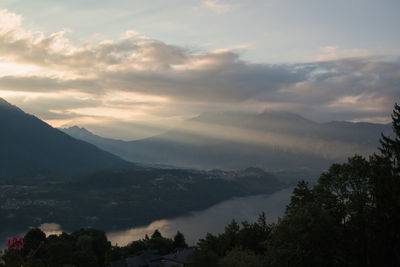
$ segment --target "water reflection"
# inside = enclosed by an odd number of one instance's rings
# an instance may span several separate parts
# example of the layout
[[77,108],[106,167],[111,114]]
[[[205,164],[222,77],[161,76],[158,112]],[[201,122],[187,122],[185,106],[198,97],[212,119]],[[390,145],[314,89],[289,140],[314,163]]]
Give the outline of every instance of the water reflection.
[[173,219],[155,221],[147,226],[134,228],[123,231],[111,232],[107,234],[108,239],[114,244],[125,245],[134,240],[144,238],[146,234],[151,235],[156,228],[165,236],[170,237],[174,236],[178,230],[184,234],[188,243],[192,245],[196,243],[198,239],[204,237],[207,232],[214,233],[218,233],[223,231],[225,226],[233,219],[240,222],[245,220],[252,221],[256,220],[258,216],[261,212],[265,212],[267,217],[268,222],[276,222],[278,218],[282,216],[286,206],[289,202],[293,188],[289,188],[270,195],[262,195],[240,198],[236,198],[220,203],[202,211],[192,213],[186,216],[180,217]]
[[47,235],[45,236],[54,235],[60,235],[62,232],[61,226],[59,224],[53,223],[45,223],[43,224],[42,224],[38,227]]
[[[114,245],[117,244],[121,246],[128,244],[132,241],[144,238],[146,234],[151,235],[157,228],[165,237],[173,237],[178,230],[184,234],[188,244],[193,245],[208,232],[216,234],[223,231],[225,226],[233,219],[239,222],[246,220],[251,221],[255,221],[261,212],[265,212],[267,217],[268,222],[276,222],[278,218],[282,216],[286,206],[289,202],[293,188],[288,188],[270,195],[264,195],[236,198],[222,202],[202,211],[189,213],[188,215],[166,220],[157,220],[146,226],[142,227],[137,227],[122,231],[111,232],[107,233],[107,237]],[[62,234],[62,228],[59,224],[53,223],[44,223],[38,227],[48,236],[52,234]],[[1,240],[5,240],[5,237],[13,235],[5,232],[0,234]],[[4,243],[0,242],[0,249],[4,249]],[[24,235],[24,232],[19,235]]]

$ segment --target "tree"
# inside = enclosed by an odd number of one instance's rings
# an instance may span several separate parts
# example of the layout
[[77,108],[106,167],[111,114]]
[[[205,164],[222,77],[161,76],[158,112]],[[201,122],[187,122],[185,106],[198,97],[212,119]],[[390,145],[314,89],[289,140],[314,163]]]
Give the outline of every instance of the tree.
[[[216,266],[262,266],[259,260],[265,256],[265,249],[266,245],[269,240],[272,228],[272,225],[268,225],[266,221],[266,217],[263,212],[255,223],[243,222],[241,226],[234,220],[226,226],[224,232],[216,236],[208,233],[204,239],[200,239],[198,243],[198,247],[192,255],[191,260],[194,266],[207,266],[211,267]],[[234,265],[231,264],[238,258],[243,257],[243,258]],[[247,265],[244,263],[248,261]]]
[[261,255],[257,255],[257,254],[250,250],[245,250],[239,247],[236,247],[227,253],[227,255],[220,260],[218,266],[221,267],[261,267],[266,266],[265,262],[265,258]]
[[162,238],[162,236],[159,230],[157,229],[156,229],[151,236],[151,239],[158,238]]
[[273,230],[267,248],[267,254],[268,266],[297,266],[301,267],[314,266],[343,266],[342,258],[337,249],[340,245],[341,236],[340,233],[340,226],[337,219],[330,212],[321,202],[317,193],[304,182],[299,182],[298,186],[294,189],[293,195],[286,211],[284,218],[279,221],[277,225]]
[[184,235],[181,232],[177,231],[176,235],[174,237],[172,247],[173,245],[173,249],[185,248],[188,247],[187,243],[186,243]]
[[23,255],[25,256],[29,254],[30,253],[36,253],[39,248],[39,246],[45,243],[46,241],[46,237],[45,233],[38,228],[33,228],[26,233],[23,239],[24,241]]
[[67,240],[63,238],[57,238],[57,239],[53,237],[51,241],[48,242],[47,249],[48,254],[47,252],[48,257],[47,261],[49,266],[64,266],[65,264],[72,263],[72,259],[71,259],[73,251],[74,248],[72,243]]
[[394,171],[393,175],[399,176],[400,170],[400,106],[396,103],[394,107],[393,113],[391,117],[392,117],[392,127],[395,137],[393,138],[381,134],[380,142],[381,146],[379,149],[383,157],[389,160],[392,166],[393,171]]
[[252,251],[257,254],[264,254],[267,241],[269,240],[272,229],[271,225],[267,224],[266,217],[265,213],[261,213],[258,218],[256,222],[250,223],[246,221],[242,223],[242,227],[238,235],[238,240],[237,244],[239,244],[243,249]]
[[374,242],[376,245],[375,261],[383,263],[387,266],[400,266],[400,173],[400,107],[396,102],[392,116],[392,126],[394,137],[384,136],[382,133],[381,140],[380,155],[373,155],[370,159],[373,173],[371,183],[372,193],[374,200],[374,234]]
[[[104,231],[90,228],[86,229],[81,229],[76,231],[71,234],[75,241],[75,246],[80,248],[79,252],[86,251],[90,254],[95,256],[99,266],[105,266],[105,256],[107,252],[111,249],[111,243],[108,241]],[[83,255],[79,253],[73,254],[78,258],[83,257]]]
[[351,266],[370,266],[372,259],[373,251],[372,247],[373,243],[371,234],[372,230],[371,219],[373,215],[373,201],[371,182],[372,172],[370,162],[361,156],[357,155],[348,159],[348,163],[340,164],[333,164],[327,173],[322,174],[313,190],[317,198],[316,200],[330,215],[336,228],[336,234],[341,238],[333,245],[337,254],[335,258],[340,258],[345,263]]
[[89,251],[90,252],[86,251],[78,250],[74,252],[71,257],[71,260],[74,265],[78,267],[93,267],[104,266],[104,263],[98,262],[96,255],[93,252]]
[[344,164],[333,164],[328,171],[322,174],[313,188],[309,188],[306,183],[300,182],[294,191],[290,203],[287,208],[284,218],[280,220],[272,235],[271,241],[268,246],[268,260],[271,266],[400,266],[400,177],[399,173],[400,147],[400,107],[396,104],[392,115],[393,123],[394,137],[389,137],[382,135],[380,153],[370,156],[369,160],[357,155],[351,158]]

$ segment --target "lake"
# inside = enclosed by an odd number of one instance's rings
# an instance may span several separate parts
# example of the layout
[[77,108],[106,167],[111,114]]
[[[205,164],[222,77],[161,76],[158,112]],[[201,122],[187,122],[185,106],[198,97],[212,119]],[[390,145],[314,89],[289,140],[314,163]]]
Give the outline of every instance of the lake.
[[[123,246],[132,241],[144,238],[146,234],[150,236],[157,228],[165,237],[173,237],[178,230],[184,234],[188,245],[195,245],[199,239],[205,237],[206,233],[209,232],[214,234],[223,232],[226,225],[234,219],[239,222],[246,221],[255,221],[261,212],[266,212],[266,217],[268,222],[276,222],[284,213],[286,205],[289,203],[293,188],[291,187],[269,195],[260,195],[245,197],[238,197],[219,203],[201,211],[192,212],[184,216],[168,219],[157,220],[145,226],[107,233],[107,236],[113,245],[117,244]],[[46,223],[39,226],[47,235],[54,234],[60,234],[63,227],[55,223]],[[4,249],[4,244],[2,241],[0,247]],[[4,238],[9,235],[3,233]],[[24,236],[24,233],[19,234]]]
[[223,232],[226,225],[233,219],[239,222],[246,220],[251,221],[256,220],[261,212],[266,212],[267,222],[276,222],[284,213],[286,205],[289,203],[293,188],[288,188],[269,195],[260,195],[245,197],[234,198],[220,203],[202,211],[189,213],[188,215],[166,220],[157,220],[144,227],[137,227],[121,231],[107,233],[108,239],[114,244],[125,245],[134,240],[144,238],[147,233],[150,236],[157,228],[164,236],[173,237],[178,230],[184,234],[189,245],[193,245],[208,232],[215,234]]

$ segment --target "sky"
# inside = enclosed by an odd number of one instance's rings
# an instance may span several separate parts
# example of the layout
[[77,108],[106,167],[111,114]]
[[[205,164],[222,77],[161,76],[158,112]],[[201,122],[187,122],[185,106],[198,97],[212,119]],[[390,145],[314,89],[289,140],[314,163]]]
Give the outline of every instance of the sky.
[[55,127],[82,126],[101,135],[128,140],[151,136],[181,124],[185,120],[205,112],[222,111],[261,112],[265,110],[289,111],[319,122],[338,120],[388,123],[393,105],[400,97],[400,6],[400,1],[340,0],[333,1],[311,0],[163,0],[146,1],[124,0],[72,0],[68,1],[40,0],[2,0],[0,4],[0,96]]

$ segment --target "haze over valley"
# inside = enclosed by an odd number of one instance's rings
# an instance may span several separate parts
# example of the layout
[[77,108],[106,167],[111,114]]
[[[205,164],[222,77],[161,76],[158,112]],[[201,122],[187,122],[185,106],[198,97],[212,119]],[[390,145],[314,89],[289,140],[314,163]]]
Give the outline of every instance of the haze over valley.
[[75,127],[60,129],[75,138],[91,143],[126,160],[148,164],[170,165],[189,168],[206,169],[220,168],[225,169],[239,169],[254,166],[262,168],[272,172],[309,172],[310,176],[317,175],[333,162],[341,162],[354,154],[367,155],[377,151],[379,137],[381,133],[387,134],[391,133],[391,125],[385,124],[340,122],[318,123],[311,121],[292,113],[265,112],[259,114],[237,113],[206,113],[184,122],[175,128],[165,133],[144,139],[129,142],[100,137],[83,128]]

